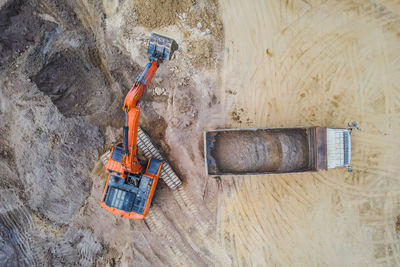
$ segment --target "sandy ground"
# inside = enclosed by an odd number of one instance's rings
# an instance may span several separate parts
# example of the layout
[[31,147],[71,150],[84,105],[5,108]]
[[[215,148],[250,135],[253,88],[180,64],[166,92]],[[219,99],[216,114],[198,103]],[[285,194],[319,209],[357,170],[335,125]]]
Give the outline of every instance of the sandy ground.
[[[6,266],[211,266],[300,266],[399,265],[399,209],[400,187],[398,179],[399,135],[400,7],[399,2],[375,2],[237,1],[133,1],[127,0],[81,1],[9,1],[0,1],[0,206],[0,263]],[[353,174],[342,169],[310,174],[215,178],[205,176],[202,134],[204,130],[226,127],[313,126],[344,127],[351,120],[359,122],[363,130],[353,134]],[[116,217],[100,208],[99,202],[106,178],[100,157],[119,136],[123,118],[121,104],[134,79],[147,62],[146,51],[147,41],[152,31],[175,38],[180,47],[172,61],[162,65],[143,99],[141,125],[158,145],[184,182],[177,191],[170,191],[163,182],[159,183],[148,218],[142,221],[132,221]]]
[[260,177],[231,178],[234,190],[220,199],[221,207],[218,214],[218,234],[222,245],[232,257],[234,265],[273,266],[398,266],[400,262],[399,233],[395,230],[399,215],[400,185],[398,175],[400,171],[397,161],[399,154],[400,121],[399,117],[400,41],[398,29],[400,25],[400,4],[395,1],[370,2],[366,1],[325,2],[313,1],[252,1],[252,3],[232,0],[222,2],[222,12],[225,29],[225,49],[222,92],[227,96],[222,99],[228,122],[233,127],[299,126],[314,125],[337,127],[345,127],[349,121],[356,120],[362,127],[362,131],[352,133],[352,164],[355,171],[350,174],[344,169],[333,170],[312,174],[277,175]]

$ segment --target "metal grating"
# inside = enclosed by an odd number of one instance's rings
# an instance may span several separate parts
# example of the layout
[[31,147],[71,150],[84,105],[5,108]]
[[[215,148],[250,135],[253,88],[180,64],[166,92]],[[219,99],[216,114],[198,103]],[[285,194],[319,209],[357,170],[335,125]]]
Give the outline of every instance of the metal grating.
[[351,153],[351,144],[349,131],[346,129],[327,129],[327,144],[328,164],[328,168],[344,167],[350,165]]

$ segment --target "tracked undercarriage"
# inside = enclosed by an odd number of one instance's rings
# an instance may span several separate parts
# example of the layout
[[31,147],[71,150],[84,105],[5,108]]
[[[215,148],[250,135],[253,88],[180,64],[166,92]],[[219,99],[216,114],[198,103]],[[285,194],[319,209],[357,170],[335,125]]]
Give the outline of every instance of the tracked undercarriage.
[[137,144],[139,149],[143,152],[147,159],[151,157],[163,161],[163,164],[160,175],[160,178],[164,180],[164,181],[170,189],[176,189],[182,182],[172,168],[165,158],[158,149],[153,143],[150,138],[141,127],[139,127],[138,134]]

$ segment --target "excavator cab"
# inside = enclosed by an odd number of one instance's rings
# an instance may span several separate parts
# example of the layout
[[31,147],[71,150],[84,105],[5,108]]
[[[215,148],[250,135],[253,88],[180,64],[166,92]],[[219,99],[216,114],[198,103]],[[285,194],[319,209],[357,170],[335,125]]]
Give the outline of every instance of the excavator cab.
[[123,171],[122,160],[122,147],[120,143],[119,145],[113,147],[106,166],[109,175],[101,202],[101,206],[112,213],[119,216],[132,219],[142,219],[146,216],[156,187],[163,163],[155,158],[151,158],[143,164],[143,168],[144,172],[137,174],[127,173]]

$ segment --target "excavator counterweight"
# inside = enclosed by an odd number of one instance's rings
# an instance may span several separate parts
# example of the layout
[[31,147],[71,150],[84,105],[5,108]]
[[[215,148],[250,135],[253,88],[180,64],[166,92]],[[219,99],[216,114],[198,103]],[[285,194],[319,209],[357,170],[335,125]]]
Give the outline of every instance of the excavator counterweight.
[[[123,128],[124,135],[123,142],[114,145],[109,154],[106,169],[109,174],[102,198],[101,202],[101,206],[113,214],[123,217],[133,219],[141,219],[145,218],[148,212],[157,183],[160,176],[172,190],[182,183],[165,159],[151,141],[149,137],[144,131],[139,128],[139,122],[140,108],[139,101],[161,63],[171,59],[173,53],[178,49],[178,45],[173,39],[153,33],[150,39],[148,48],[149,62],[141,74],[136,78],[133,86],[126,96],[123,105],[123,109],[125,113],[125,124]],[[138,159],[137,152],[138,147],[143,151],[148,160],[144,162]]]

